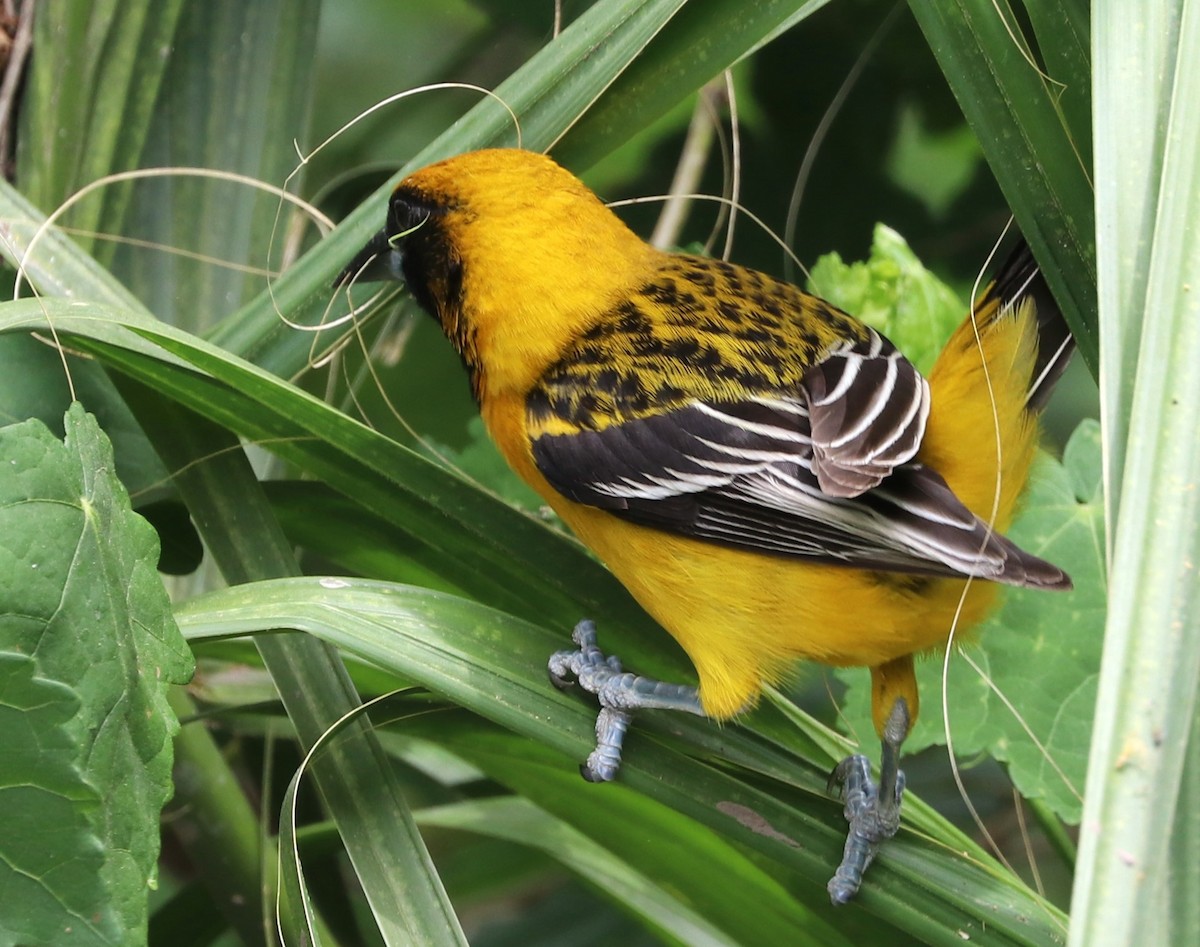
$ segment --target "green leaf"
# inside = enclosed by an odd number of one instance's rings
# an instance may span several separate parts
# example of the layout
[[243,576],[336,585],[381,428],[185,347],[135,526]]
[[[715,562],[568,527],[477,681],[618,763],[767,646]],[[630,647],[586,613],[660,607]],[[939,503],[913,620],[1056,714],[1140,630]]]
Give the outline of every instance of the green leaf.
[[168,480],[166,469],[151,448],[129,410],[113,391],[111,382],[100,367],[92,360],[67,356],[69,369],[64,367],[62,354],[43,342],[28,336],[9,335],[0,338],[0,421],[6,424],[37,417],[58,435],[63,434],[63,415],[72,401],[72,390],[79,401],[88,405],[113,443],[118,474],[131,494],[156,487],[156,495],[163,493],[162,485]]
[[1181,781],[1193,774],[1200,656],[1200,585],[1195,574],[1200,555],[1197,432],[1200,428],[1200,180],[1200,63],[1194,53],[1200,41],[1200,2],[1177,0],[1145,5],[1135,27],[1110,4],[1096,4],[1093,36],[1100,319],[1103,335],[1101,383],[1110,524],[1110,601],[1073,901],[1072,944],[1186,943],[1195,937],[1195,889],[1183,889],[1197,862],[1198,818]]
[[932,217],[942,219],[949,208],[968,187],[977,173],[982,156],[978,140],[970,129],[964,126],[944,131],[929,128],[920,109],[913,104],[900,111],[900,119],[887,161],[888,175],[901,189],[922,201]]
[[[1024,589],[1004,589],[1001,610],[971,633],[960,654],[952,657],[946,688],[954,753],[964,757],[984,752],[1008,763],[1011,778],[1024,797],[1044,799],[1064,821],[1079,822],[1105,613],[1104,531],[1098,460],[1100,437],[1096,422],[1084,422],[1069,441],[1062,464],[1043,454],[1036,464],[1017,520],[1008,534],[1018,545],[1063,567],[1074,578],[1075,590],[1063,594]],[[910,753],[946,741],[940,701],[943,663],[938,653],[916,667],[923,700],[922,714],[904,748]],[[871,733],[869,685],[863,672],[838,672],[852,683],[845,716],[853,732]],[[967,658],[976,663],[987,679],[967,663]]]
[[[283,185],[296,160],[292,140],[304,140],[312,90],[311,72],[321,5],[319,0],[257,0],[253,3],[184,4],[155,108],[148,122],[140,167],[199,168],[240,174],[273,185]],[[123,246],[112,255],[111,271],[160,318],[198,333],[264,287],[268,264],[284,255],[279,241],[290,226],[290,211],[280,215],[277,196],[237,182],[182,174],[139,181],[133,187],[126,220],[108,222],[121,232],[164,249],[159,251]]]
[[[743,727],[716,728],[709,722],[666,712],[641,715],[628,743],[619,786],[596,787],[579,779],[575,770],[594,740],[595,708],[551,688],[545,678],[546,656],[563,642],[555,633],[469,601],[418,588],[332,577],[277,580],[229,588],[182,604],[175,615],[191,641],[282,627],[302,629],[431,690],[483,717],[536,741],[490,754],[489,771],[598,841],[623,838],[623,858],[636,861],[652,824],[675,826],[659,843],[679,844],[685,862],[716,877],[725,877],[724,859],[715,866],[710,834],[697,832],[695,822],[747,854],[773,884],[783,884],[810,909],[829,908],[825,884],[845,842],[841,806],[824,796],[824,772]],[[968,931],[974,943],[1053,943],[1062,922],[1057,913],[912,800],[921,833],[904,832],[879,856],[860,906],[919,938],[946,944],[958,943],[958,931]],[[640,830],[621,837],[601,815],[607,806],[618,820],[642,806],[638,793],[686,818],[677,821],[662,813]],[[429,724],[419,735],[449,743],[455,732],[442,714],[418,713],[411,725]],[[525,756],[558,775],[525,771],[513,760]],[[984,904],[975,895],[983,886],[990,892]],[[731,860],[729,878],[743,874]],[[552,750],[557,764],[542,759]],[[746,723],[757,730],[757,714]]]
[[[715,944],[778,943],[803,934],[828,947],[853,944],[828,923],[803,911],[782,887],[716,835],[646,799],[629,793],[612,793],[591,812],[601,843],[523,798],[509,797],[460,803],[417,813],[418,823],[475,832],[538,848],[605,892],[663,938],[682,944]],[[456,725],[456,738],[449,741],[473,761],[481,762],[507,782],[538,782],[537,795],[553,795],[562,781],[579,777],[543,751],[531,753],[518,739],[497,729]],[[667,838],[676,832],[686,835],[690,850],[687,857]],[[646,844],[649,833],[660,836],[658,842]],[[728,898],[731,885],[741,896]]]
[[488,434],[481,417],[476,415],[469,420],[467,429],[468,443],[458,451],[445,445],[427,442],[420,445],[421,452],[434,459],[446,463],[469,479],[483,486],[510,505],[540,515],[546,508],[543,500],[508,465]]
[[0,329],[41,326],[48,320],[83,346],[87,337],[103,340],[106,360],[279,455],[379,515],[408,536],[421,551],[421,563],[456,588],[465,589],[480,600],[523,616],[559,623],[564,635],[580,616],[580,610],[612,626],[605,639],[632,659],[642,659],[645,673],[679,675],[687,665],[677,648],[664,657],[664,637],[604,568],[564,534],[512,508],[274,376],[184,332],[134,313],[48,299],[35,303],[26,300],[0,305]]
[[464,591],[427,564],[420,543],[359,503],[316,481],[277,481],[264,481],[263,486],[273,510],[289,541],[349,574],[363,575],[459,593]]
[[[1061,464],[1044,455],[1036,466],[1017,521],[1008,533],[1018,544],[1065,568],[1075,581],[1076,591],[1063,595],[1006,589],[1003,608],[963,641],[964,655],[977,663],[999,693],[963,659],[953,661],[946,686],[955,753],[963,757],[984,752],[1009,763],[1011,777],[1026,797],[1043,799],[1066,821],[1079,821],[1091,716],[1104,615],[1103,531],[1099,428],[1091,421],[1075,432]],[[920,264],[899,235],[879,224],[869,261],[845,265],[835,253],[822,258],[812,271],[811,286],[817,292],[883,331],[925,372],[967,309],[954,292]],[[946,741],[940,705],[942,662],[936,653],[918,665],[918,679],[924,699],[922,714],[904,749],[910,753]],[[843,718],[853,733],[873,733],[865,671],[838,671],[851,688]],[[1004,704],[1005,697],[1016,705],[1020,719]],[[1030,653],[1039,656],[1031,673]]]
[[[728,0],[699,4],[673,0],[611,0],[594,4],[494,90],[520,120],[522,147],[540,151],[551,148],[569,167],[582,170],[660,116],[723,69],[790,24],[823,5],[825,0],[769,0],[749,5]],[[278,320],[278,311],[285,311],[296,321],[317,326],[325,318],[331,280],[382,223],[386,199],[403,176],[434,161],[468,150],[517,144],[510,112],[488,97],[418,154],[273,285],[271,294],[263,294],[212,330],[211,340],[277,374],[289,377],[306,365],[312,340],[307,334],[290,332]]]
[[824,7],[829,0],[762,0],[751,5],[737,0],[711,0],[686,3],[647,47],[582,113],[553,146],[554,155],[567,166],[583,170],[668,112],[686,96],[787,29]]
[[[363,717],[349,717],[361,706],[353,684],[334,649],[309,635],[260,635],[254,643],[273,681],[302,746],[311,747],[342,718],[350,721],[316,761],[314,775],[336,824],[385,944],[462,943],[462,932],[404,798],[404,789]],[[299,566],[268,505],[249,462],[231,433],[170,401],[148,398],[138,385],[129,386],[144,407],[143,420],[173,467],[182,496],[201,521],[205,540],[225,579],[235,583],[249,583],[258,578],[297,574]],[[285,929],[296,917],[290,911],[284,918]]]
[[[34,48],[56,54],[34,55],[20,113],[23,125],[17,140],[17,177],[25,194],[47,213],[79,188],[104,175],[136,167],[141,157],[148,123],[169,59],[161,53],[171,45],[184,0],[102,0],[87,4],[54,4],[40,10],[35,20]],[[120,222],[130,195],[127,189],[113,187],[94,199],[81,203],[71,222],[87,234]]]
[[87,783],[80,765],[76,727],[69,726],[81,703],[71,686],[36,676],[37,662],[31,657],[7,649],[0,651],[0,811],[4,812],[4,831],[0,835],[0,936],[2,943],[48,944],[69,941],[78,945],[111,944],[119,941],[119,922],[100,875],[105,859],[104,847],[92,824],[101,801],[95,789]]
[[[913,0],[910,6],[966,118],[979,139],[989,163],[1023,233],[1044,268],[1045,275],[1078,342],[1080,355],[1095,374],[1099,358],[1096,319],[1096,256],[1094,198],[1087,156],[1090,152],[1089,91],[1086,55],[1081,58],[1080,19],[1073,14],[1080,4],[1071,0],[1071,14],[1051,30],[1049,16],[1038,16],[1040,48],[1050,73],[1041,70],[1009,6],[989,0]],[[1065,89],[1072,99],[1070,109],[1059,105]]]
[[83,776],[104,802],[92,816],[92,827],[103,843],[104,862],[100,877],[126,940],[140,940],[145,936],[147,886],[154,883],[158,850],[158,813],[171,792],[171,736],[179,726],[165,699],[168,684],[186,682],[192,671],[191,654],[172,621],[165,592],[156,573],[157,539],[148,524],[130,510],[128,497],[114,473],[111,446],[92,417],[74,404],[65,416],[66,442],[59,442],[40,422],[30,421],[0,429],[0,455],[8,461],[0,470],[0,534],[6,536],[0,566],[5,615],[0,627],[0,649],[33,655],[38,676],[67,686],[79,701],[79,711],[67,725]]

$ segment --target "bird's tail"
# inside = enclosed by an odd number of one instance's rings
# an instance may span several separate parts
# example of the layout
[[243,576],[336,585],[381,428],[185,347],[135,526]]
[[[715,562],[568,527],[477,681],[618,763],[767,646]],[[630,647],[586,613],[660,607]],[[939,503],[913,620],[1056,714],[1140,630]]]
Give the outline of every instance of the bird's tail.
[[1027,410],[1040,412],[1068,364],[1075,349],[1075,341],[1027,243],[1022,238],[1000,268],[993,282],[985,289],[975,307],[977,323],[983,333],[989,323],[1017,315],[1022,306],[1032,303],[1036,320],[1036,354],[1030,375],[1025,402]]
[[1035,453],[1038,439],[1037,416],[1074,350],[1071,336],[1027,246],[1022,242],[1000,269],[995,280],[980,294],[971,314],[952,335],[930,373],[931,411],[919,459],[939,471],[966,506],[1001,532],[1008,528]]

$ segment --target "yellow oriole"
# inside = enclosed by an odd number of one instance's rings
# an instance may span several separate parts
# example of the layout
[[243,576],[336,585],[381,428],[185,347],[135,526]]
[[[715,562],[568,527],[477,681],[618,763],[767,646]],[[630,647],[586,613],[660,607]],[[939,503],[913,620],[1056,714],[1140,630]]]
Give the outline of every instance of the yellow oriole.
[[835,903],[852,897],[879,844],[896,832],[903,782],[898,751],[919,710],[912,654],[946,644],[968,576],[978,579],[967,588],[958,626],[964,630],[982,618],[995,599],[995,582],[1053,589],[1070,587],[1066,574],[1003,538],[1036,449],[1038,410],[1073,349],[1069,334],[1027,248],[1018,250],[949,341],[927,380],[880,334],[819,298],[763,274],[722,261],[659,251],[637,237],[582,183],[547,157],[514,149],[469,153],[428,167],[403,180],[390,199],[386,225],[339,278],[399,278],[436,319],[464,361],[488,430],[506,459],[679,642],[698,670],[698,690],[631,677],[596,647],[590,622],[576,627],[579,651],[559,653],[550,662],[555,680],[576,679],[601,699],[597,749],[583,769],[591,780],[615,776],[628,710],[668,706],[724,720],[744,709],[797,658],[872,668],[874,721],[884,749],[878,786],[864,757],[852,757],[838,767],[850,829],[843,862],[829,886]]

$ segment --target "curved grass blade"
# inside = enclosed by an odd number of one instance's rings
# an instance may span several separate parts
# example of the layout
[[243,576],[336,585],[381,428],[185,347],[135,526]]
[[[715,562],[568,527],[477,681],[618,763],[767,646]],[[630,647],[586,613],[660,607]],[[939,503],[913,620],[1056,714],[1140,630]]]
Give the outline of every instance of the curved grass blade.
[[[485,770],[602,842],[603,829],[598,809],[620,804],[631,789],[703,825],[755,856],[776,880],[790,887],[801,877],[814,905],[825,898],[824,883],[842,845],[839,805],[820,794],[800,791],[789,785],[740,776],[737,769],[692,758],[686,729],[668,714],[649,714],[631,741],[621,784],[599,790],[579,780],[574,767],[591,746],[594,710],[549,686],[544,676],[545,658],[562,640],[545,629],[466,600],[426,590],[363,580],[304,578],[242,585],[181,604],[175,616],[189,639],[246,634],[270,627],[299,628],[378,664],[546,747],[554,758],[529,777],[500,762],[513,759],[513,749],[493,754]],[[1047,944],[1058,942],[1065,925],[1060,915],[1017,882],[983,861],[962,859],[938,844],[905,831],[879,858],[861,906],[929,943],[961,943],[955,930],[968,932],[974,943]],[[443,721],[438,717],[424,736],[435,740]],[[755,743],[727,737],[753,756]],[[529,744],[520,754],[537,754]]]

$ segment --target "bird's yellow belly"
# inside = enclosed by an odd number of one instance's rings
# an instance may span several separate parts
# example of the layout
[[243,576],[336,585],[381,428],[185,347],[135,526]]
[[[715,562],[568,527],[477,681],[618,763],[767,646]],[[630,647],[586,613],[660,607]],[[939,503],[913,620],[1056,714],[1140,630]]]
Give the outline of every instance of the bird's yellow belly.
[[[702,705],[708,715],[724,719],[748,707],[758,695],[763,684],[780,680],[795,659],[810,659],[833,665],[875,666],[898,657],[946,643],[964,584],[961,580],[887,576],[863,570],[808,564],[802,561],[727,548],[631,524],[599,510],[558,501],[558,512],[584,543],[595,550],[639,602],[677,640],[697,667]],[[964,629],[982,617],[997,590],[991,583],[974,582],[960,620]]]
[[[723,720],[751,706],[764,684],[779,681],[797,658],[833,665],[874,667],[900,657],[945,644],[953,625],[965,582],[959,580],[884,575],[866,570],[809,564],[802,560],[733,549],[630,523],[602,510],[573,503],[554,490],[537,469],[525,445],[523,400],[494,398],[485,408],[484,419],[511,466],[538,491],[585,545],[592,549],[650,614],[678,641],[698,670],[701,705],[709,716]],[[986,614],[998,591],[991,582],[973,581],[958,619],[957,639]]]

